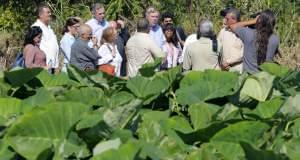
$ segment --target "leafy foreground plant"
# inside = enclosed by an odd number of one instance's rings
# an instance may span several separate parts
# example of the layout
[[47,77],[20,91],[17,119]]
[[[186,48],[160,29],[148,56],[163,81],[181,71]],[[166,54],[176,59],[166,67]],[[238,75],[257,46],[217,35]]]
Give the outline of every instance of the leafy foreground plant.
[[141,69],[141,75],[128,80],[117,79],[97,72],[93,73],[87,73],[70,66],[67,73],[53,76],[42,69],[22,69],[0,73],[0,123],[1,127],[0,152],[0,159],[57,160],[71,159],[94,160],[117,160],[149,159],[158,160],[162,159],[211,160],[217,159],[228,160],[288,159],[295,160],[300,159],[300,73],[275,64],[267,63],[261,66],[262,72],[254,75],[239,75],[235,73],[210,70],[203,72],[191,72],[183,76],[179,67],[163,72],[146,71],[153,69],[158,64],[148,65]]

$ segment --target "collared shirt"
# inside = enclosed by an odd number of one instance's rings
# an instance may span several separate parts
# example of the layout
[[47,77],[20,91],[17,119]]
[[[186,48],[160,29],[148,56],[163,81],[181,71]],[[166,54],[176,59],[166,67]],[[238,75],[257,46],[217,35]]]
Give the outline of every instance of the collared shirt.
[[128,71],[128,75],[129,77],[133,77],[137,75],[138,71],[142,66],[144,64],[154,62],[154,57],[165,57],[165,55],[161,49],[156,45],[154,41],[149,34],[145,33],[137,32],[129,39],[126,46],[127,52]]
[[[243,52],[244,46],[243,48],[243,43],[240,38],[237,37],[236,34],[230,31],[225,28],[223,28],[220,32],[218,36],[218,39],[220,43],[222,46],[222,55],[223,63],[232,63],[237,62],[242,60],[243,56]],[[242,63],[240,63],[230,68],[231,71],[237,71],[241,73],[242,71]]]
[[161,48],[162,48],[162,47],[165,42],[165,37],[161,27],[158,25],[156,25],[152,27],[151,27],[149,35],[150,33],[150,35],[158,46]]
[[46,62],[49,68],[58,68],[59,64],[58,54],[59,52],[59,48],[56,35],[49,25],[47,26],[42,22],[38,19],[32,26],[39,26],[42,30],[42,36],[40,45],[40,49],[46,54]]
[[62,71],[66,71],[66,64],[68,64],[70,60],[71,51],[71,47],[72,45],[75,41],[75,37],[71,34],[67,32],[67,33],[64,34],[60,42],[60,46],[64,53],[63,56],[64,54],[64,65]]
[[93,36],[95,36],[96,37],[98,41],[100,41],[102,37],[103,30],[107,28],[108,26],[109,28],[109,23],[105,20],[104,20],[101,22],[98,21],[94,18],[91,19],[85,23],[90,26],[92,29]]
[[[198,70],[202,71],[206,69],[219,69],[218,60],[218,53],[213,51],[213,47],[212,40],[208,38],[202,37],[200,39],[195,42],[190,44],[187,48],[184,56],[183,67],[184,70]],[[219,44],[219,49],[221,48]]]
[[118,78],[120,75],[121,68],[122,58],[117,48],[117,45],[108,43],[103,43],[105,44],[102,44],[98,51],[99,56],[101,57],[98,61],[98,65],[107,64],[113,65],[115,68],[115,74]]

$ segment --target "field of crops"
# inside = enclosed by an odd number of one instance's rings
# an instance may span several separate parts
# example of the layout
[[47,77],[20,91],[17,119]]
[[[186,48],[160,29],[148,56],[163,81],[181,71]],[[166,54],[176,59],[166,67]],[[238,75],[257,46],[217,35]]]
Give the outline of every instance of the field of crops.
[[162,72],[152,72],[156,64],[144,66],[140,71],[141,75],[131,79],[126,80],[109,77],[100,73],[85,73],[71,66],[67,74],[49,75],[45,69],[23,69],[0,72],[0,123],[1,127],[0,160],[18,159],[39,160],[89,159],[94,160],[132,160],[136,159],[171,160],[241,160],[245,159],[254,160],[279,160],[283,159],[300,160],[300,73],[275,64],[268,63],[261,66],[262,72],[255,75],[240,75],[236,73],[208,70],[204,72],[190,72],[185,75],[181,74],[180,67]]

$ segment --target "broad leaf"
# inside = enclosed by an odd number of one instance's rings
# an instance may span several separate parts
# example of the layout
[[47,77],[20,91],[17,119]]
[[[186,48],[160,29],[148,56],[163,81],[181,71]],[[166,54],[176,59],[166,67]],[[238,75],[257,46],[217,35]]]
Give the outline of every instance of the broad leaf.
[[283,77],[288,73],[290,72],[289,68],[285,66],[280,65],[273,63],[265,63],[259,66],[262,70],[278,77]]
[[247,159],[252,160],[284,160],[288,160],[288,158],[284,155],[277,153],[272,152],[274,151],[270,151],[260,150],[254,147],[247,143],[243,142],[241,142],[241,146],[242,146],[245,152],[246,156]]
[[192,105],[189,108],[189,115],[190,113],[192,123],[195,130],[196,130],[200,129],[205,128],[213,121],[213,117],[220,108],[220,107],[215,105],[204,103],[200,103]]
[[136,76],[128,81],[126,86],[133,94],[139,98],[147,100],[149,98],[153,96],[157,96],[165,91],[169,88],[169,84],[167,80],[159,76],[155,76],[151,78],[142,77],[140,76]]
[[122,144],[118,150],[112,149],[95,156],[90,159],[92,160],[128,160],[133,160],[138,157],[137,156],[140,150],[141,146],[137,141],[133,140],[132,140],[127,143],[123,145]]
[[244,84],[243,88],[241,90],[241,96],[245,95],[250,97],[258,101],[266,101],[268,97],[269,96],[273,86],[273,82],[275,78],[275,76],[273,76],[265,72],[262,72],[258,73],[249,77],[248,78]]
[[299,160],[300,158],[300,138],[295,138],[294,140],[294,138],[290,140],[286,142],[285,142],[281,149],[282,153],[285,153],[290,159],[291,160]]
[[[27,113],[18,120],[9,130],[8,134],[6,135],[9,141],[9,143],[13,148],[14,150],[24,157],[28,159],[36,159],[41,153],[50,148],[54,147],[54,150],[58,151],[62,146],[67,147],[73,147],[73,153],[80,158],[85,157],[89,155],[88,151],[84,145],[77,145],[73,144],[67,140],[70,132],[73,127],[79,120],[85,111],[86,112],[89,107],[78,103],[66,103],[52,103],[45,106],[41,109],[36,110]],[[59,154],[62,159],[71,155],[60,155],[63,153],[55,153],[56,155]]]
[[5,78],[12,86],[13,87],[17,87],[21,86],[26,83],[28,82],[37,76],[43,69],[41,68],[33,68],[31,69],[23,69],[17,70],[6,72],[4,72]]
[[266,124],[261,122],[249,121],[244,121],[231,125],[230,125],[224,129],[218,132],[211,140],[214,141],[237,142],[236,143],[242,142],[246,142],[253,145],[258,146],[264,141],[263,137],[265,133],[270,127]]
[[279,98],[275,98],[277,99],[273,99],[269,101],[264,102],[260,102],[253,112],[252,113],[262,118],[266,119],[271,118],[278,112],[284,101],[281,99]]
[[186,75],[180,83],[180,88],[176,91],[176,95],[178,99],[178,102],[183,105],[192,104],[209,100],[223,97],[234,94],[237,90],[238,84],[237,86],[238,80],[238,76],[236,73],[211,70],[207,70],[204,72],[191,72]]
[[93,155],[95,156],[100,154],[106,151],[113,149],[118,149],[121,144],[121,141],[118,137],[117,139],[105,141],[103,142],[99,142],[101,143],[97,144],[93,150]]
[[300,109],[299,105],[300,103],[300,94],[297,94],[297,95],[293,97],[289,97],[283,105],[280,110],[281,113],[291,119],[296,118],[300,116]]
[[134,99],[129,103],[123,106],[118,107],[110,109],[109,109],[104,113],[103,118],[106,124],[110,127],[115,129],[119,128],[123,128],[126,127],[129,122],[133,119],[137,112],[141,107],[143,101],[139,99]]
[[69,101],[78,102],[82,102],[80,103],[86,104],[90,106],[98,106],[102,103],[103,99],[102,98],[104,97],[104,93],[102,90],[102,89],[94,87],[95,88],[89,87],[84,87],[77,89],[73,89],[65,93],[64,94],[64,100]]
[[21,100],[14,98],[0,98],[0,116],[3,121],[1,124],[1,126],[6,126],[10,124],[10,120],[12,122],[20,115],[22,111],[21,104]]
[[72,81],[69,79],[67,74],[66,73],[62,73],[57,75],[53,75],[49,74],[46,70],[44,70],[38,74],[37,77],[45,87],[54,87],[68,85],[72,84]]

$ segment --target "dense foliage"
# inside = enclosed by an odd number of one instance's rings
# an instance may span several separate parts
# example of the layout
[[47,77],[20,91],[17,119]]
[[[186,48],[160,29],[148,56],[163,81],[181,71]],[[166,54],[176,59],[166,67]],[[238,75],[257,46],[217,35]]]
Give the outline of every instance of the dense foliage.
[[204,72],[192,72],[182,75],[179,67],[163,72],[152,72],[157,64],[146,65],[140,71],[141,75],[128,80],[113,78],[98,72],[85,73],[72,66],[68,67],[68,73],[62,73],[58,75],[50,75],[43,69],[18,69],[0,73],[0,123],[1,127],[0,152],[1,159],[32,159],[43,160],[52,159],[59,160],[68,159],[115,160],[152,159],[156,160],[163,159],[212,160],[217,159],[232,160],[251,159],[279,160],[284,159],[298,160],[300,156],[299,148],[300,144],[300,73],[275,64],[267,63],[261,66],[262,72],[254,75],[240,75],[236,73],[208,70]]

